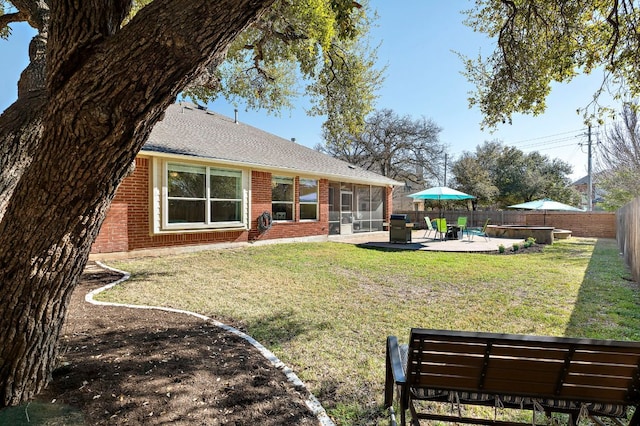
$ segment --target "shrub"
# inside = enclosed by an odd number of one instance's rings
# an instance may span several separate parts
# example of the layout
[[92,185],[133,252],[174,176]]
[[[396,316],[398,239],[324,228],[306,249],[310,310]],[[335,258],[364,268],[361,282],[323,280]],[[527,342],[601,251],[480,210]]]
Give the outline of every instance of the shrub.
[[498,248],[499,249],[499,253],[504,253],[505,251],[505,246],[502,244],[500,244]]
[[513,246],[513,250],[514,252],[519,250],[520,246],[518,243],[514,243]]

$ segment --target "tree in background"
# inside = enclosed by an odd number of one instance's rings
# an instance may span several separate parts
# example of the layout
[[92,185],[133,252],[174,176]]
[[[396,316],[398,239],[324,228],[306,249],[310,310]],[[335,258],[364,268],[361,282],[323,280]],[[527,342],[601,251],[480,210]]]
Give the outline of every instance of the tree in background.
[[333,118],[339,113],[344,127],[356,130],[371,107],[371,75],[363,54],[352,54],[367,27],[367,10],[351,0],[280,1],[268,0],[156,0],[133,5],[131,1],[0,0],[0,35],[7,36],[9,23],[25,21],[38,31],[29,48],[30,62],[18,81],[18,100],[0,115],[0,407],[18,404],[31,398],[46,385],[56,361],[59,335],[71,294],[86,263],[92,245],[120,182],[131,172],[133,161],[162,114],[183,90],[190,88],[192,95],[206,100],[218,93],[235,94],[276,109],[290,94],[287,76],[297,73],[311,80],[310,88],[319,111]]
[[567,163],[557,159],[552,159],[537,152],[525,153],[514,147],[505,146],[500,141],[491,141],[477,147],[475,153],[466,152],[452,165],[452,171],[455,176],[455,184],[456,188],[477,197],[477,204],[487,206],[494,205],[499,208],[503,208],[509,205],[547,197],[562,202],[575,205],[579,200],[578,192],[567,186],[570,182],[567,176],[572,172],[571,166]]
[[476,91],[470,99],[470,105],[478,105],[483,115],[483,125],[492,127],[499,123],[510,122],[514,113],[541,114],[545,109],[547,96],[550,92],[552,82],[567,82],[580,73],[603,72],[603,84],[594,96],[593,109],[587,106],[583,111],[586,120],[592,120],[600,108],[598,104],[598,95],[607,88],[614,96],[629,93],[633,96],[640,96],[640,39],[637,35],[640,22],[636,2],[632,0],[593,0],[573,1],[541,0],[511,1],[478,0],[468,12],[467,25],[496,39],[497,43],[495,51],[487,57],[465,60],[467,78],[476,85]]
[[390,109],[381,109],[366,117],[364,126],[361,132],[353,134],[346,132],[335,134],[324,133],[325,144],[316,146],[319,151],[390,178],[424,187],[429,182],[440,179],[445,149],[439,140],[440,128],[431,120],[425,118],[413,119],[409,116],[400,116]]
[[632,200],[640,195],[640,125],[637,103],[626,103],[622,110],[620,120],[613,125],[606,133],[604,140],[598,146],[598,158],[597,167],[598,171],[597,185],[603,192],[603,207],[608,210],[615,210]]
[[468,194],[473,194],[476,198],[471,200],[474,210],[480,205],[487,206],[494,204],[495,200],[499,194],[499,189],[495,186],[491,177],[490,170],[483,165],[480,160],[473,153],[464,152],[458,160],[453,163],[451,171],[454,177],[452,184],[456,189]]

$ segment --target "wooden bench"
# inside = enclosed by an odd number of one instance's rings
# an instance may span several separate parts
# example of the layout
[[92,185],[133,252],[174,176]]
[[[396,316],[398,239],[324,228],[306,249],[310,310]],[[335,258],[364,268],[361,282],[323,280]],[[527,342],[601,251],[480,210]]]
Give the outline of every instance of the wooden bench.
[[[568,424],[574,424],[587,416],[602,426],[602,419],[607,418],[619,425],[626,424],[630,409],[640,406],[640,342],[632,342],[436,330],[413,328],[408,345],[399,346],[397,338],[392,336],[387,337],[385,407],[390,408],[393,426],[395,419],[393,411],[394,392],[396,388],[402,426],[406,425],[406,410],[410,411],[413,425],[419,425],[419,419],[478,424],[532,424],[510,420],[501,422],[491,415],[484,418],[465,414],[465,405],[483,405],[497,408],[491,412],[502,412],[501,408],[533,410],[534,422],[537,413],[543,412],[547,417],[556,412],[568,414]],[[421,407],[420,400],[449,403],[448,407],[435,411]],[[640,410],[636,409],[627,424],[637,426],[640,420]]]

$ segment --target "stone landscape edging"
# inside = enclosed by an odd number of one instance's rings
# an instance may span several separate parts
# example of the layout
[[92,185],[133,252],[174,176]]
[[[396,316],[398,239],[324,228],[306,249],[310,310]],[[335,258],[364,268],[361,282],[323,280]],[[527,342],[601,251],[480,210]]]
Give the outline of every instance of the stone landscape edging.
[[321,404],[313,394],[307,389],[305,385],[292,370],[283,363],[276,355],[250,336],[233,327],[201,314],[185,310],[163,307],[144,305],[123,304],[119,303],[98,301],[94,299],[94,296],[128,280],[131,276],[128,272],[119,270],[108,266],[98,261],[94,262],[102,268],[110,271],[122,274],[121,278],[105,286],[93,290],[85,295],[85,301],[94,305],[124,307],[138,309],[150,309],[189,315],[210,322],[216,326],[245,340],[257,349],[273,366],[282,371],[296,390],[306,392],[308,396],[304,401],[307,406],[317,418],[322,426],[336,426],[330,418]]

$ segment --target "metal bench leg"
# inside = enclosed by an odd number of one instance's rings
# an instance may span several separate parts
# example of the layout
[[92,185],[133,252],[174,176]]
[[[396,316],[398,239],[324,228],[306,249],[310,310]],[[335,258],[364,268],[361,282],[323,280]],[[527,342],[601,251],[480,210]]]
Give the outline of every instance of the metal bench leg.
[[635,409],[635,411],[630,421],[629,422],[628,426],[638,426],[640,423],[640,407],[636,406]]
[[412,417],[411,425],[414,426],[420,426],[420,422],[419,421],[417,412],[412,401],[409,401],[409,407]]

